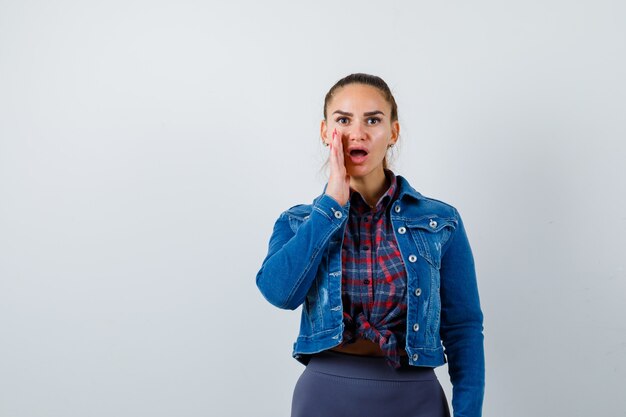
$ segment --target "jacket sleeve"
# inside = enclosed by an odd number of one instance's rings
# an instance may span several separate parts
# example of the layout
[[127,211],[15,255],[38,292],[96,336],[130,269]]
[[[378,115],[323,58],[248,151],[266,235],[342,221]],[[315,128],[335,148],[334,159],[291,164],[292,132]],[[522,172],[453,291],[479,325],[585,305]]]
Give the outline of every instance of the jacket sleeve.
[[448,361],[448,370],[453,388],[452,404],[454,417],[481,417],[485,382],[485,365],[483,339],[483,315],[481,310],[473,256],[460,215],[455,209],[458,225],[447,243],[447,248],[442,258],[440,287],[441,301],[441,338]]
[[324,193],[314,205],[308,219],[301,224],[296,233],[291,230],[288,212],[284,212],[280,215],[274,226],[273,232],[270,238],[268,252],[256,277],[256,283],[263,296],[272,304],[280,308],[289,309],[295,309],[304,302],[307,293],[314,279],[324,251],[328,244],[333,233],[338,230],[347,219],[349,211],[349,202],[343,207],[333,198]]

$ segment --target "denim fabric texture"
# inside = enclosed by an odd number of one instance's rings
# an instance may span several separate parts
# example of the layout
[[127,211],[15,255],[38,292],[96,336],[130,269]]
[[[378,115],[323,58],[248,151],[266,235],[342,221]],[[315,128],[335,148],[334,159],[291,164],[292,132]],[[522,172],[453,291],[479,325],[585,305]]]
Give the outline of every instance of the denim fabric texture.
[[[473,257],[463,223],[457,210],[449,204],[424,196],[415,190],[404,177],[397,175],[399,191],[397,199],[391,203],[391,219],[396,239],[407,271],[407,315],[406,348],[409,364],[415,366],[437,367],[447,363],[453,389],[452,404],[454,417],[481,417],[485,383],[485,365],[483,341],[483,315],[481,310]],[[323,192],[310,204],[298,204],[281,213],[275,224],[270,238],[268,252],[256,277],[256,283],[261,293],[271,304],[284,309],[295,309],[302,306],[299,334],[294,344],[293,357],[306,364],[310,355],[337,346],[342,342],[343,326],[343,309],[341,295],[342,243],[351,201],[342,206],[333,198],[325,194],[327,183]]]

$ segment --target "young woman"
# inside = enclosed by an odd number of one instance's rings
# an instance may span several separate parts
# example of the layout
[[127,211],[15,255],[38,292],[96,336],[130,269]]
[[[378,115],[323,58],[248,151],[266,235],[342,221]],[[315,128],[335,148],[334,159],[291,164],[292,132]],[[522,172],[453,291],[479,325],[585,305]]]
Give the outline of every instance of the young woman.
[[330,177],[322,193],[309,204],[296,205],[283,212],[276,221],[269,243],[269,249],[256,278],[257,285],[264,297],[279,308],[292,309],[302,306],[300,330],[292,355],[307,366],[296,384],[292,402],[292,417],[339,417],[343,416],[388,417],[441,417],[450,415],[445,395],[433,369],[447,362],[453,390],[452,404],[455,417],[481,417],[484,388],[483,316],[481,310],[472,254],[460,215],[452,205],[421,195],[403,177],[395,174],[387,167],[386,153],[398,141],[400,129],[396,102],[388,86],[381,78],[366,74],[352,74],[338,81],[326,95],[320,136],[330,152]]

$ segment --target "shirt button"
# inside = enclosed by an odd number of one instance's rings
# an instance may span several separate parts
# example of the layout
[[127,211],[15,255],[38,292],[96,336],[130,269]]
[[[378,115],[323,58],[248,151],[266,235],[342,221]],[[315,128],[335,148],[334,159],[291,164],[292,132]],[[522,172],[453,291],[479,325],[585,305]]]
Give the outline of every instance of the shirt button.
[[339,219],[340,218],[342,218],[343,214],[341,211],[337,210],[334,213],[335,217]]
[[371,282],[367,279],[366,279],[362,282],[367,285]]
[[415,290],[415,294],[416,296],[420,296],[421,294],[421,288],[416,288]]
[[401,211],[401,209],[400,205],[396,205],[395,208],[395,212],[397,213]]
[[429,224],[431,228],[435,228],[437,227],[437,223],[436,221],[431,219]]
[[412,359],[413,361],[417,361],[418,357],[418,355],[419,354],[415,353],[412,355]]
[[419,329],[419,324],[415,323],[413,326],[413,331],[418,331]]
[[406,232],[406,228],[402,226],[398,228],[398,232],[401,234],[404,234]]
[[410,254],[412,255],[409,255],[409,261],[412,262],[416,262],[417,258],[414,254]]

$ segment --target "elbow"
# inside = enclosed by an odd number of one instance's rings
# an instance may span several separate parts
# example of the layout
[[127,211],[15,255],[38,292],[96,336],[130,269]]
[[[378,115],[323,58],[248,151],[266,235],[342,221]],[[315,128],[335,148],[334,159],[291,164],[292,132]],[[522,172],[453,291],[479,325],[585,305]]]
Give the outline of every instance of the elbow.
[[300,304],[297,303],[281,294],[275,292],[269,291],[261,291],[262,294],[267,301],[271,304],[278,308],[286,310],[295,310]]
[[282,304],[280,308],[290,310],[296,310],[302,303],[303,302],[298,302],[293,299],[295,298],[290,298],[292,299],[287,300]]
[[483,330],[484,332],[483,322],[481,318],[477,318],[473,320],[467,320],[460,323],[450,324],[442,324],[440,330],[441,340],[449,347],[457,345],[464,345],[467,347],[477,344],[482,344],[484,337]]
[[294,310],[302,304],[303,300],[299,302],[290,292],[277,283],[267,279],[267,277],[262,270],[257,274],[256,281],[257,287],[265,299],[271,304],[281,309]]

